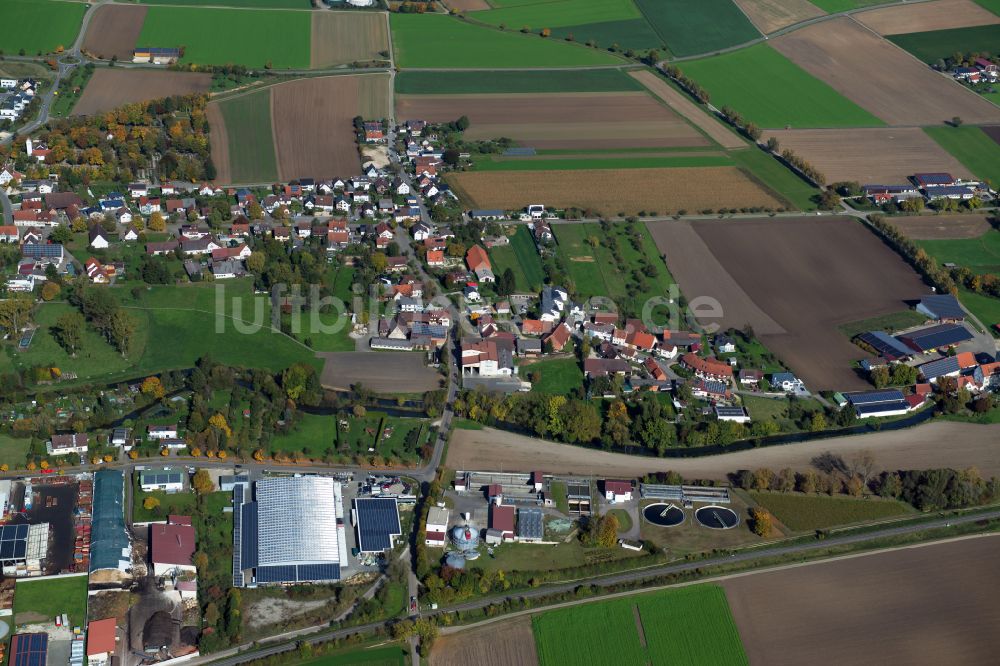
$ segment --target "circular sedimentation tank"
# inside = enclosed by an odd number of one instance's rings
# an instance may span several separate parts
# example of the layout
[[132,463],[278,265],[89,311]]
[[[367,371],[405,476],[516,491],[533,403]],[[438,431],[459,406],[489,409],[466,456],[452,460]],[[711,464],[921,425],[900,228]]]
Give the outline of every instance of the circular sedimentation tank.
[[683,510],[673,504],[661,503],[658,503],[649,505],[643,509],[643,518],[649,522],[658,526],[669,527],[680,525],[684,520],[684,514]]
[[732,509],[720,506],[711,505],[699,508],[695,512],[695,516],[699,524],[710,529],[730,529],[736,526],[739,522],[739,517]]

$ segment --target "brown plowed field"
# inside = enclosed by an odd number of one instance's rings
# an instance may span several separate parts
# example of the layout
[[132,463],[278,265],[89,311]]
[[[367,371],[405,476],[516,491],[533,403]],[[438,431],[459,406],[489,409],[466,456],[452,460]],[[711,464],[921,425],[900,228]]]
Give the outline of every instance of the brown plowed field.
[[[927,290],[918,277],[899,257],[854,219],[837,217],[804,217],[739,220],[653,223],[649,225],[660,250],[666,254],[668,266],[688,299],[705,295],[717,298],[724,310],[721,318],[705,321],[739,329],[749,322],[767,347],[776,353],[813,390],[849,390],[870,388],[867,382],[856,375],[851,366],[862,354],[836,326],[901,310],[906,299],[916,298]],[[680,248],[673,240],[677,225],[690,224],[704,244]],[[738,284],[758,309],[769,316],[759,321],[726,285]],[[698,267],[717,266],[729,276],[721,278],[719,272]],[[682,263],[670,260],[682,251],[687,257]],[[783,331],[772,328],[775,321]]]
[[327,178],[359,172],[361,164],[351,119],[359,115],[378,118],[386,117],[389,97],[388,76],[387,75],[339,76],[303,79],[277,85],[271,88],[271,114],[280,181],[303,177]]
[[648,70],[636,70],[628,73],[638,81],[675,112],[689,121],[699,128],[714,141],[725,148],[740,149],[748,144],[702,108],[669,84],[658,75]]
[[232,183],[232,176],[229,155],[229,144],[225,121],[219,103],[209,103],[206,108],[206,117],[209,123],[210,131],[209,135],[211,156],[217,172],[216,183]]
[[382,13],[340,12],[321,11],[313,13],[311,27],[311,68],[322,68],[337,65],[383,59],[379,52],[389,50],[386,18]]
[[958,28],[1000,23],[1000,18],[971,0],[936,0],[929,2],[882,8],[853,15],[861,23],[883,35],[890,35]]
[[768,42],[784,55],[816,77],[826,82],[845,96],[891,125],[934,125],[959,115],[967,123],[1000,123],[1000,108],[944,76],[935,72],[901,49],[882,39],[851,19],[844,17],[816,24],[775,38]]
[[429,659],[431,666],[466,666],[473,664],[480,666],[538,666],[538,660],[530,617],[526,616],[505,622],[499,622],[456,634],[441,636],[435,641]]
[[428,367],[424,361],[425,355],[420,353],[400,352],[330,352],[316,354],[325,361],[321,376],[322,387],[343,390],[348,390],[355,384],[361,383],[366,388],[379,393],[420,393],[440,388],[440,375],[433,369]]
[[211,74],[195,73],[145,69],[97,68],[72,111],[73,116],[87,115],[108,111],[127,104],[153,100],[175,95],[185,95],[209,91],[211,84]]
[[448,174],[447,179],[459,196],[476,208],[516,209],[538,201],[557,208],[576,207],[611,214],[622,212],[632,214],[642,211],[656,211],[660,213],[682,209],[696,210],[726,208],[755,207],[776,208],[784,205],[734,166],[687,168],[611,169],[554,171],[467,172]]
[[1000,594],[1000,538],[992,535],[842,559],[777,571],[734,577],[722,582],[750,663],[772,666],[811,664],[894,664],[919,665],[995,663],[1000,645],[1000,606],[995,602]]
[[615,92],[611,93],[507,94],[444,95],[419,96],[399,95],[396,99],[396,115],[400,118],[420,118],[432,122],[450,121],[461,115],[467,115],[471,123],[464,136],[469,139],[484,139],[508,137],[538,148],[573,148],[590,149],[638,147],[689,147],[710,145],[706,139],[679,116],[644,92]]
[[950,172],[957,176],[971,175],[963,165],[919,128],[855,128],[843,129],[767,130],[765,135],[777,137],[782,149],[789,148],[802,157],[824,174],[828,182],[857,181],[863,184],[891,184],[906,183],[908,178],[917,171]]
[[888,221],[897,227],[908,237],[915,240],[941,240],[977,238],[987,232],[991,227],[985,215],[926,215],[888,218]]
[[1000,126],[985,126],[981,128],[983,132],[987,134],[992,140],[998,144],[1000,144]]
[[110,60],[114,56],[123,61],[132,61],[133,53],[149,7],[141,5],[113,5],[109,4],[97,8],[89,23],[82,50],[99,58]]
[[690,479],[726,480],[729,473],[742,469],[789,467],[797,471],[812,469],[812,459],[825,452],[833,451],[848,459],[857,452],[868,451],[875,453],[877,471],[945,467],[963,469],[974,466],[986,477],[1000,474],[1000,448],[993,443],[1000,438],[1000,425],[982,425],[945,421],[935,421],[915,428],[765,447],[738,452],[697,458],[659,458],[629,455],[552,442],[488,428],[477,430],[455,429],[449,445],[446,466],[451,469],[481,470],[502,469],[506,471],[528,472],[540,469],[553,474],[582,474],[632,478],[659,471],[675,471]]
[[825,12],[806,0],[734,0],[737,4],[762,33],[767,34],[801,21],[824,15]]

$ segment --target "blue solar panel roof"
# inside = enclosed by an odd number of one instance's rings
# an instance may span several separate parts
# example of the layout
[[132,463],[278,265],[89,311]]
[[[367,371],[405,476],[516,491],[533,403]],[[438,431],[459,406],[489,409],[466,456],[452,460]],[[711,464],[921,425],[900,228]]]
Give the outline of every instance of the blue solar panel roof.
[[877,353],[892,360],[905,357],[912,355],[913,351],[905,345],[883,331],[871,331],[863,333],[858,336],[859,341],[871,346]]
[[901,336],[897,338],[916,347],[921,351],[930,350],[957,344],[961,342],[973,339],[972,334],[961,325],[953,324],[942,324]]
[[392,535],[401,535],[401,530],[396,500],[391,498],[360,498],[355,500],[355,506],[357,513],[357,526],[359,538],[359,547],[362,552],[377,552],[392,548]]
[[859,416],[869,414],[893,411],[905,411],[909,409],[909,404],[904,400],[895,401],[855,405],[856,412]]
[[257,567],[258,559],[258,506],[256,501],[242,505],[241,536],[241,562],[243,570]]
[[871,391],[845,394],[845,397],[854,405],[862,405],[904,400],[904,397],[901,391],[894,389]]
[[48,635],[44,633],[33,633],[31,634],[18,634],[13,637],[11,644],[11,653],[9,661],[10,666],[46,666],[47,646]]

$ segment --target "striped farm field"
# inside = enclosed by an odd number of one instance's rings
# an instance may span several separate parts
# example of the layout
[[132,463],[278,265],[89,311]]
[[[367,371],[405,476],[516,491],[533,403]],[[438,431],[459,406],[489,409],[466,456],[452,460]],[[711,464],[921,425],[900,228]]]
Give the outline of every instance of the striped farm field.
[[[951,29],[1000,23],[1000,17],[970,0],[932,0],[934,1],[882,8],[857,14],[855,20],[883,35],[894,35]],[[971,47],[967,50],[977,50]]]
[[523,94],[540,93],[582,93],[630,91],[642,90],[642,86],[621,69],[578,69],[571,70],[503,71],[452,71],[446,72],[411,70],[400,72],[395,78],[395,93],[402,95],[444,95],[518,93]]
[[504,32],[490,27],[471,24],[449,16],[438,14],[407,14],[393,13],[390,17],[392,36],[398,66],[403,69],[438,68],[478,69],[533,68],[618,64],[623,61],[609,53],[580,45],[509,31]]
[[735,0],[736,4],[743,10],[754,24],[762,33],[767,34],[801,21],[823,15],[825,12],[807,0]]
[[909,52],[925,63],[934,63],[939,59],[950,57],[957,52],[980,52],[995,53],[1000,45],[1000,25],[979,25],[981,26],[926,31],[902,35],[894,35],[889,38],[892,42]]
[[[574,207],[613,215],[620,212],[635,214],[642,211],[664,214],[684,209],[694,211],[710,209],[751,207],[776,208],[784,206],[783,202],[752,179],[743,170],[730,166],[717,167],[523,171],[468,172],[448,174],[447,180],[464,201],[476,208],[518,209],[538,200],[556,208]],[[613,183],[615,186],[600,187],[599,183]]]
[[867,111],[844,97],[830,86],[810,74],[766,44],[761,44],[715,57],[681,63],[681,71],[708,89],[715,107],[730,106],[760,126],[777,128],[881,126],[883,122]]
[[311,16],[311,58],[310,67],[314,69],[365,61],[388,60],[389,40],[387,24],[383,14],[367,12],[326,12],[314,12]]
[[1000,185],[1000,144],[997,143],[980,128],[971,126],[953,127],[926,127],[925,132],[939,145],[957,158],[972,175],[986,180],[993,186]]
[[[278,174],[272,133],[271,96],[270,89],[263,89],[213,105],[218,106],[225,123],[224,135],[227,141],[228,162],[223,164],[213,149],[220,178],[229,173],[229,178],[221,182],[244,183],[257,183],[277,180]],[[211,136],[216,134],[214,126]]]
[[679,56],[709,54],[717,50],[742,44],[757,38],[761,35],[747,17],[732,0],[699,0],[695,3],[688,0],[635,0],[640,11],[673,54]]
[[87,5],[79,2],[66,2],[59,0],[0,0],[0,48],[6,55],[16,55],[23,51],[23,55],[32,56],[39,52],[44,54],[55,51],[61,46],[67,49],[71,47],[79,31]]

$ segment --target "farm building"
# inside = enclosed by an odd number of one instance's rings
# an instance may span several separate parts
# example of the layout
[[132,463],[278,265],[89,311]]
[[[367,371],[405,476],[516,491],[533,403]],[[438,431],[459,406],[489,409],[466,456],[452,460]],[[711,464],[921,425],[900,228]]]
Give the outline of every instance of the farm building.
[[196,545],[195,530],[191,523],[190,517],[182,516],[169,516],[167,524],[155,524],[151,526],[151,558],[154,568],[154,574],[158,576],[168,575],[174,572],[195,572],[196,568],[193,563],[193,557]]
[[90,569],[91,573],[101,570],[116,570],[124,572],[131,567],[131,545],[125,525],[123,510],[124,498],[124,475],[120,470],[104,469],[95,473],[93,497],[93,512]]
[[910,410],[910,406],[901,391],[894,389],[888,389],[844,394],[848,401],[854,409],[858,418],[885,417],[905,414]]
[[952,356],[928,362],[918,366],[919,371],[926,382],[935,383],[943,377],[957,377],[964,371],[978,366],[973,353],[965,352]]
[[743,407],[739,406],[721,406],[717,405],[714,409],[716,417],[719,421],[728,421],[745,424],[750,422],[751,418]]
[[167,64],[171,64],[177,61],[182,55],[180,48],[160,47],[137,47],[133,52],[133,62],[138,63]]
[[922,298],[915,308],[918,312],[931,318],[944,322],[957,322],[964,321],[965,317],[965,313],[956,297],[950,294],[936,294]]
[[487,533],[487,542],[490,543],[490,532],[495,530],[498,534],[501,540],[513,539],[515,535],[516,508],[511,505],[493,505],[490,507],[489,524],[489,530]]
[[870,331],[858,335],[857,341],[871,348],[882,358],[890,362],[903,360],[913,355],[914,351],[895,338],[882,331]]
[[87,642],[86,649],[87,661],[90,666],[101,666],[110,662],[112,657],[117,651],[117,623],[115,617],[92,621],[88,624],[86,638]]
[[450,517],[450,513],[447,508],[433,506],[429,509],[425,531],[426,535],[425,544],[432,547],[444,547],[447,539],[447,528]]
[[353,502],[352,521],[356,528],[358,540],[358,548],[361,553],[382,553],[392,548],[396,538],[402,534],[397,502],[394,498],[356,498]]
[[328,477],[305,476],[266,478],[256,482],[251,490],[250,484],[235,484],[234,489],[234,586],[245,587],[273,584],[291,584],[311,582],[333,582],[341,579],[341,568],[346,566],[346,549],[340,484]]
[[912,176],[913,182],[919,187],[923,189],[933,187],[954,186],[958,181],[949,173],[936,172],[934,173],[917,173]]
[[897,336],[896,339],[917,352],[923,353],[935,350],[953,347],[963,342],[974,339],[972,335],[963,325],[951,323],[944,323]]
[[10,651],[7,662],[12,666],[44,666],[47,661],[48,637],[47,633],[23,633],[14,635],[11,640]]

